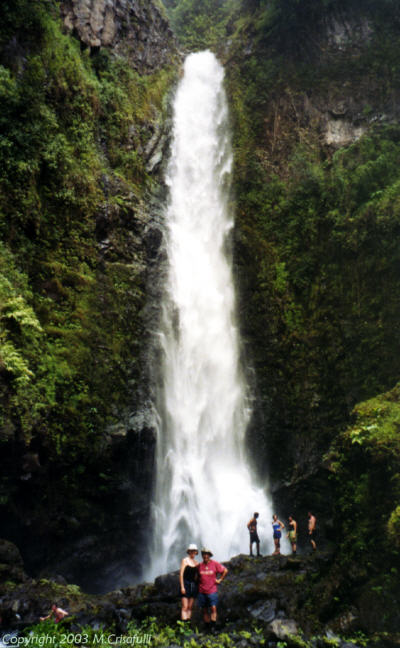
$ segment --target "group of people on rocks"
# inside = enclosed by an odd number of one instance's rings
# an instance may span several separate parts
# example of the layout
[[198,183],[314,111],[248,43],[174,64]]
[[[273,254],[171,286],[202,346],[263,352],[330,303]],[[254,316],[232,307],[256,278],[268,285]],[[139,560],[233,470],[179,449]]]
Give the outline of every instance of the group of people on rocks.
[[[199,606],[203,611],[203,618],[206,631],[214,632],[216,627],[218,598],[218,586],[224,579],[228,573],[227,567],[212,559],[213,554],[209,548],[201,548],[202,563],[197,561],[198,549],[195,544],[190,544],[187,549],[187,555],[182,559],[180,568],[179,577],[181,600],[181,621],[190,621],[195,599],[197,598]],[[247,525],[250,535],[250,556],[253,556],[253,544],[256,543],[257,556],[260,556],[260,541],[257,530],[257,521],[260,513],[255,512]],[[272,555],[280,555],[280,541],[285,524],[279,520],[276,514],[274,514],[272,524],[275,549]],[[290,515],[288,519],[288,531],[287,536],[291,544],[293,554],[297,553],[297,521]],[[308,516],[308,534],[313,551],[316,551],[316,517],[309,511]]]
[[[257,521],[259,513],[255,512],[247,525],[250,536],[250,556],[253,556],[253,544],[256,543],[257,556],[260,556],[260,541],[257,530]],[[272,520],[273,536],[275,549],[272,555],[280,555],[280,542],[285,524],[279,520],[275,513]],[[296,521],[291,514],[288,518],[288,530],[287,537],[291,544],[293,554],[297,554],[297,542],[298,526]],[[316,551],[316,522],[317,524],[316,516],[312,513],[308,511],[308,524],[307,522],[309,540],[313,551]]]

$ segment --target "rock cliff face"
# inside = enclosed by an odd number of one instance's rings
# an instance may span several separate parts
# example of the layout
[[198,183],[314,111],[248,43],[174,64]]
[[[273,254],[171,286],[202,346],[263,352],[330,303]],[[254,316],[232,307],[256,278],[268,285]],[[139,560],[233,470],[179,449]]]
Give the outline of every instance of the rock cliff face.
[[61,13],[66,29],[78,37],[82,43],[94,51],[101,47],[111,48],[114,53],[127,57],[132,65],[142,72],[151,72],[167,64],[170,60],[175,44],[175,40],[167,20],[153,3],[145,0],[64,0],[61,4]]
[[[151,498],[155,434],[148,405],[151,388],[146,355],[158,305],[147,308],[148,285],[156,292],[158,255],[162,235],[159,220],[162,198],[154,198],[157,188],[162,193],[160,168],[168,152],[168,92],[174,83],[180,61],[168,24],[152,1],[62,2],[63,24],[47,3],[16,0],[8,12],[0,8],[0,68],[11,83],[0,86],[4,132],[11,153],[2,160],[0,183],[0,210],[6,219],[0,235],[0,302],[21,303],[26,298],[38,338],[33,342],[20,327],[6,326],[0,316],[0,445],[3,469],[0,478],[0,508],[4,536],[18,545],[30,574],[60,574],[97,591],[117,582],[130,582],[140,571]],[[30,368],[22,387],[18,366],[4,363],[4,348],[16,349],[13,358],[25,358]],[[9,162],[18,160],[30,180],[8,176]],[[33,213],[23,207],[32,199]],[[13,337],[13,342],[3,345],[4,337]],[[22,147],[18,142],[21,132],[25,133]],[[16,223],[17,214],[28,221]],[[18,301],[12,301],[14,284]],[[82,53],[74,38],[80,38]]]

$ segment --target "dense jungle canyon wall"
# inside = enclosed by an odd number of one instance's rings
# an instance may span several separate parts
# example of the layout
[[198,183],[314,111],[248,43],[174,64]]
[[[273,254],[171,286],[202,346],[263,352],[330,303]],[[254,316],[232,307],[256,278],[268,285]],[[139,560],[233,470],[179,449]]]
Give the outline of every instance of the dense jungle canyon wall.
[[[354,426],[343,432],[354,404],[395,386],[398,379],[399,212],[399,61],[400,14],[395,2],[251,3],[251,13],[243,12],[226,57],[235,131],[236,161],[237,234],[235,248],[240,296],[241,323],[256,372],[258,403],[264,401],[252,431],[251,444],[255,451],[266,446],[277,507],[287,513],[315,507],[327,524],[326,533],[341,546],[341,559],[350,572],[349,583],[366,598],[362,583],[366,576],[382,578],[398,566],[397,541],[399,492],[398,487],[398,393],[396,388],[377,402],[373,400],[354,413]],[[373,538],[376,522],[385,530],[382,539]],[[369,560],[377,554],[382,556],[382,564],[374,568]],[[384,606],[399,595],[384,593]],[[371,592],[370,607],[381,608]],[[396,574],[386,578],[395,587]],[[338,598],[346,597],[346,585]]]
[[[372,537],[377,519],[385,530],[399,503],[397,445],[393,434],[383,457],[374,448],[380,433],[382,446],[388,443],[383,421],[377,436],[347,443],[345,429],[354,404],[394,387],[398,379],[399,197],[399,57],[400,17],[397,3],[258,2],[249,4],[235,24],[230,46],[221,54],[226,58],[235,132],[237,224],[235,246],[242,331],[256,373],[257,413],[249,441],[256,456],[267,455],[276,505],[288,515],[293,508],[304,513],[314,506],[326,523],[327,536],[341,543],[351,530],[343,521],[343,512],[357,522],[349,540],[351,556],[368,546],[374,554],[376,541],[354,543],[354,533]],[[387,399],[396,402],[395,389]]]
[[[0,36],[1,153],[0,333],[0,437],[2,464],[0,491],[2,535],[18,544],[31,571],[42,569],[96,587],[96,575],[105,587],[108,572],[113,585],[118,578],[118,565],[133,564],[148,520],[153,472],[154,430],[148,415],[149,381],[146,356],[152,314],[147,306],[147,290],[160,244],[157,198],[160,165],[167,142],[168,93],[180,64],[175,41],[162,8],[149,1],[133,0],[62,2],[12,0],[1,5]],[[139,571],[133,566],[128,578]]]
[[249,2],[232,27],[231,41],[221,54],[226,59],[235,133],[237,222],[235,248],[240,294],[240,320],[256,369],[259,402],[263,400],[261,421],[253,427],[252,447],[267,447],[273,480],[298,479],[314,473],[323,451],[344,423],[355,403],[394,386],[398,379],[398,221],[397,208],[399,143],[399,95],[398,72],[399,12],[395,3],[315,2],[289,2]]
[[[237,220],[235,247],[242,331],[256,374],[257,413],[249,440],[255,456],[267,455],[276,505],[286,514],[315,508],[326,524],[325,533],[340,546],[340,559],[349,571],[348,590],[364,591],[361,583],[368,577],[385,579],[395,591],[399,544],[395,538],[399,523],[398,404],[399,352],[399,169],[400,11],[396,2],[287,2],[243,2],[235,21],[226,23],[232,34],[224,51],[232,109],[236,158],[235,185]],[[370,591],[370,605],[382,610],[399,596],[391,591],[376,600]],[[372,398],[353,413],[349,429],[349,416],[356,402]],[[374,532],[377,522],[384,531],[380,539]],[[381,565],[373,567],[374,555],[382,556]],[[346,598],[346,584],[342,583],[340,598]],[[373,396],[392,389],[376,401]]]

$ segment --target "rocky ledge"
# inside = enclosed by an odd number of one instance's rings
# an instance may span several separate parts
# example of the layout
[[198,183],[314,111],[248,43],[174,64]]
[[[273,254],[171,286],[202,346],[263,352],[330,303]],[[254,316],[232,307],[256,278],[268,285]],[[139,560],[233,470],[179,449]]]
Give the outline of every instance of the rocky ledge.
[[[281,645],[317,648],[332,645],[342,648],[351,648],[367,644],[342,640],[340,636],[355,636],[360,630],[355,613],[349,608],[338,610],[334,600],[330,600],[333,590],[327,584],[332,577],[334,558],[330,552],[321,552],[314,555],[251,557],[239,555],[224,563],[230,572],[220,588],[219,619],[217,629],[219,636],[229,636],[229,645],[244,648],[248,646],[267,645],[271,648]],[[131,622],[139,623],[150,617],[155,618],[159,627],[166,625],[177,627],[180,608],[178,585],[178,571],[160,576],[152,583],[146,583],[120,589],[101,596],[87,595],[75,585],[69,585],[61,578],[34,580],[24,574],[18,550],[10,542],[0,541],[0,572],[4,578],[0,589],[0,612],[3,631],[20,630],[39,622],[39,617],[49,610],[54,601],[71,613],[62,623],[72,632],[79,632],[82,628],[109,629],[118,634],[128,633]],[[210,645],[204,631],[199,608],[195,606],[191,627],[182,636],[183,644],[169,643],[155,643],[166,646],[186,645],[195,646]],[[400,645],[400,636],[375,635],[374,647]]]

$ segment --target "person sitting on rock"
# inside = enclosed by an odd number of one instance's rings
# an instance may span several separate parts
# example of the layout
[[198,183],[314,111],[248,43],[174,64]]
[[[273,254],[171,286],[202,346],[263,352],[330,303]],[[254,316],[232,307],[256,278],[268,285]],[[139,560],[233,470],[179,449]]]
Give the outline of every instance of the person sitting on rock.
[[44,617],[40,617],[40,621],[44,621],[49,619],[54,615],[55,624],[56,623],[58,623],[65,617],[69,614],[68,612],[59,607],[54,603],[51,608],[51,609],[50,613],[46,616]]
[[272,525],[273,529],[273,538],[275,546],[275,550],[272,555],[279,555],[280,553],[280,543],[281,533],[285,526],[278,518],[276,514],[274,514],[273,517]]
[[253,516],[247,525],[250,535],[250,556],[253,556],[253,552],[252,548],[254,541],[256,544],[257,556],[260,556],[260,542],[259,537],[257,531],[257,518],[259,517],[259,513],[255,512]]
[[[212,553],[208,548],[202,548],[201,553],[204,561],[198,565],[199,579],[199,589],[198,602],[200,607],[203,608],[203,617],[206,631],[215,632],[217,616],[217,610],[218,598],[217,587],[224,579],[228,572],[227,568],[215,561],[211,561]],[[216,577],[219,573],[219,578]]]

